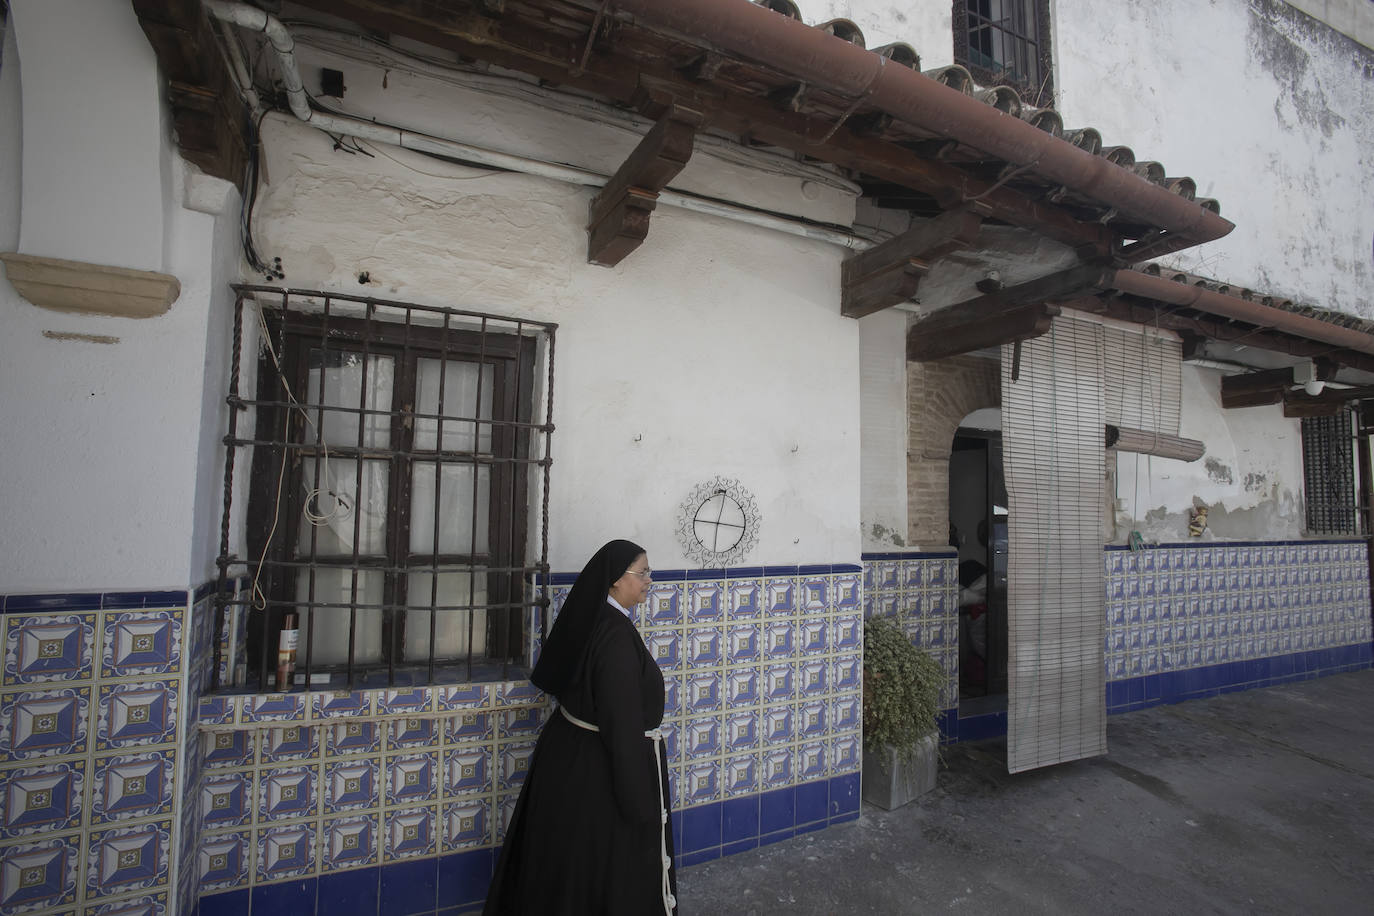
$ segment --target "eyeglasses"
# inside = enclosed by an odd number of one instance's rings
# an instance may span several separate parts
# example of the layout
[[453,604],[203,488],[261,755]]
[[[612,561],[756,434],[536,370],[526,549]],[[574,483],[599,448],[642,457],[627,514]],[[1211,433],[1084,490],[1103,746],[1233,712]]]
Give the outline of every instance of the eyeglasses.
[[627,574],[633,574],[643,578],[647,579],[652,577],[653,570],[647,567],[642,571],[630,569],[625,570]]

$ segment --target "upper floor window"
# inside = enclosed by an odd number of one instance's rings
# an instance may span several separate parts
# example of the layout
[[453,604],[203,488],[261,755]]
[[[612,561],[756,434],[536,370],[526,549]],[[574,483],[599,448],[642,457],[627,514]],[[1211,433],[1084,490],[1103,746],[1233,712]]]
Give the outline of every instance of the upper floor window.
[[222,557],[227,570],[239,564],[248,585],[234,610],[246,616],[243,661],[262,689],[276,680],[280,631],[291,613],[298,624],[294,683],[338,686],[404,684],[501,676],[505,664],[523,660],[537,573],[548,571],[544,556],[532,561],[528,521],[551,430],[535,400],[542,381],[535,376],[539,347],[551,343],[552,326],[467,312],[352,297],[257,292],[239,297],[240,313],[261,332],[256,398],[236,400],[254,411],[252,435],[231,433],[230,446],[253,448],[246,528],[247,557]]
[[953,0],[954,59],[969,69],[977,82],[985,86],[1007,85],[1016,89],[1026,103],[1039,107],[1051,107],[1053,99],[1051,72],[1049,11],[1049,0]]

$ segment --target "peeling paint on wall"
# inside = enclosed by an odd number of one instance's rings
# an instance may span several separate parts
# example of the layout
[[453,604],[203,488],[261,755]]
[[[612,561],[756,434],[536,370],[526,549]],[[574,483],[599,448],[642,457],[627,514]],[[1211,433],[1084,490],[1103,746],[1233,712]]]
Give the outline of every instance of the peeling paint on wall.
[[1233,476],[1230,468],[1223,464],[1215,458],[1208,457],[1204,463],[1205,469],[1210,479],[1217,483],[1229,484],[1233,483]]

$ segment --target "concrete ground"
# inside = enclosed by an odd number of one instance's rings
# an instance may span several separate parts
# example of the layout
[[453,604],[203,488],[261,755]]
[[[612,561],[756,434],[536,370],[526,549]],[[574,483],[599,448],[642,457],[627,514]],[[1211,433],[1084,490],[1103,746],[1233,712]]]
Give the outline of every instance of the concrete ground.
[[1005,771],[1005,742],[950,746],[935,790],[907,807],[889,812],[865,805],[857,821],[683,870],[679,877],[680,912],[686,916],[956,912],[979,913],[1374,913],[1374,670],[1116,715],[1108,720],[1109,755],[1012,776]]

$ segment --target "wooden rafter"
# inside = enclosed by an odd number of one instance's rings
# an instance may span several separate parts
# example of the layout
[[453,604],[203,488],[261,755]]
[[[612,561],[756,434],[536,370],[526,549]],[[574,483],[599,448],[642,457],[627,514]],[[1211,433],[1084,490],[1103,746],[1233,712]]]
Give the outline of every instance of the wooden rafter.
[[841,312],[845,317],[860,318],[913,298],[921,279],[928,273],[931,263],[949,253],[969,247],[975,243],[982,219],[971,211],[964,209],[949,212],[918,225],[873,248],[850,257],[842,264],[842,289]]
[[692,154],[695,135],[702,123],[701,113],[675,107],[654,125],[590,204],[588,227],[588,261],[603,266],[614,266],[641,244],[647,234],[650,215],[655,208],[658,194],[684,167]]
[[1025,283],[995,291],[937,311],[921,318],[908,329],[907,358],[914,361],[929,361],[1005,343],[1017,342],[1036,337],[1048,331],[1053,318],[1061,313],[1061,309],[1050,301],[1064,296],[1094,291],[1101,288],[1109,272],[1099,265],[1082,265]]
[[[586,33],[561,35],[510,16],[492,17],[460,3],[437,4],[432,0],[300,0],[300,5],[347,19],[365,28],[410,38],[475,59],[531,74],[556,85],[593,93],[657,118],[673,105],[704,112],[710,126],[806,155],[926,194],[950,210],[971,199],[979,214],[1040,231],[1049,238],[1104,254],[1110,250],[1114,233],[1104,225],[1078,219],[1060,207],[977,177],[951,163],[934,161],[894,144],[807,113],[784,110],[765,96],[745,94],[710,81],[715,66],[694,67],[698,54],[684,60],[627,57],[611,44],[582,59]],[[856,112],[856,124],[866,125],[865,111]]]
[[[1277,404],[1286,400],[1294,385],[1294,371],[1291,367],[1222,377],[1221,382],[1221,406],[1226,409]],[[1334,377],[1336,368],[1334,364],[1325,360],[1317,360],[1317,378],[1327,381]]]

